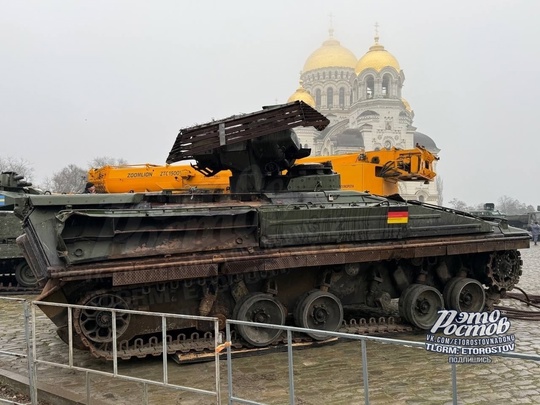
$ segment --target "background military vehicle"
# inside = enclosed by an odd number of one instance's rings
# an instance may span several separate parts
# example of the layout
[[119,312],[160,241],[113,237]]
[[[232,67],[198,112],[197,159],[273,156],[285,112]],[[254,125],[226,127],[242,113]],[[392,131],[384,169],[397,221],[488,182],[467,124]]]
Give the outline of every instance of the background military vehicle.
[[[37,281],[26,261],[21,250],[16,243],[16,238],[22,234],[21,220],[15,216],[12,210],[13,206],[7,205],[4,197],[0,193],[0,294],[13,293],[22,293],[30,291],[35,291],[37,286]],[[2,173],[0,176],[0,186],[5,190],[26,190],[26,192],[30,192],[28,188],[31,184],[24,181],[22,176],[17,175],[14,173]]]
[[[39,300],[103,307],[103,311],[78,307],[73,312],[73,329],[79,346],[102,358],[142,356],[161,353],[161,321],[131,314],[118,315],[114,324],[119,345],[112,347],[113,319],[107,308],[136,309],[217,317],[222,329],[227,319],[276,324],[292,324],[315,330],[297,337],[311,342],[326,338],[316,330],[336,330],[346,323],[351,327],[359,309],[385,310],[398,299],[400,317],[416,327],[428,329],[438,317],[438,310],[445,307],[463,311],[479,311],[487,309],[518,282],[522,270],[519,249],[530,246],[527,232],[442,207],[375,196],[365,193],[340,189],[340,177],[328,163],[294,164],[308,154],[290,129],[302,125],[323,129],[329,122],[323,115],[300,101],[181,130],[169,154],[167,163],[194,159],[194,168],[208,175],[230,169],[230,193],[216,193],[199,189],[183,193],[148,193],[28,196],[11,195],[16,212],[23,220],[24,234],[17,239],[36,277],[45,285]],[[214,350],[213,328],[208,323],[184,319],[167,320],[167,351],[197,352]],[[234,347],[266,347],[282,340],[281,332],[264,327],[244,326],[235,328]],[[41,307],[58,327],[59,335],[67,342],[68,314],[62,307]]]
[[494,221],[498,221],[506,219],[506,215],[498,210],[495,209],[494,203],[485,203],[482,210],[477,210],[469,211],[469,213],[473,215],[481,218],[487,220]]
[[523,214],[519,214],[505,215],[509,225],[520,228],[530,230],[531,229],[531,225],[535,223],[540,221],[540,207],[537,207],[537,211],[534,211]]
[[[520,214],[505,214],[495,209],[495,203],[485,203],[482,210],[477,210],[469,211],[469,213],[480,218],[491,221],[505,221],[509,226],[524,229],[530,232],[532,224],[536,222],[540,219],[540,213],[539,211],[540,207],[537,207],[537,211]],[[532,234],[529,233],[531,238],[532,240]]]

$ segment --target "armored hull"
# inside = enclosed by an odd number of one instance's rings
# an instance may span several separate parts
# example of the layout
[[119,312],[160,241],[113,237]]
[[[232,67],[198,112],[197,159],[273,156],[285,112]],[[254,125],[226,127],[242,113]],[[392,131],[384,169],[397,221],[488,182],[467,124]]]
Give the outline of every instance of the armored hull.
[[[522,270],[519,249],[529,247],[529,235],[502,222],[493,223],[451,209],[339,189],[339,175],[326,165],[294,165],[294,160],[306,155],[289,131],[280,132],[287,123],[324,127],[325,119],[301,103],[180,131],[167,162],[191,157],[198,162],[194,167],[209,175],[225,168],[232,171],[230,195],[207,192],[88,195],[46,195],[14,197],[17,214],[23,219],[24,234],[17,239],[37,279],[45,286],[39,300],[105,308],[101,311],[76,308],[72,316],[76,343],[97,356],[111,359],[114,353],[124,358],[160,353],[161,322],[131,314],[116,318],[117,348],[111,348],[113,328],[109,308],[166,312],[216,317],[222,329],[227,319],[283,325],[290,324],[315,330],[336,330],[359,308],[383,311],[393,299],[398,299],[400,316],[407,322],[424,330],[432,325],[443,307],[469,312],[486,310],[517,283]],[[184,319],[167,320],[168,351],[213,350],[212,324]],[[274,329],[244,326],[236,328],[234,344],[249,347],[264,347],[280,341],[281,333]],[[67,341],[68,313],[61,307],[42,308],[58,327],[60,336]],[[313,341],[325,339],[324,333],[309,332],[302,338]]]
[[[442,307],[471,311],[487,310],[500,296],[518,282],[522,270],[518,249],[529,247],[529,235],[523,231],[488,222],[438,207],[398,202],[361,193],[337,191],[293,194],[261,194],[259,201],[241,202],[224,195],[176,195],[128,194],[115,196],[117,201],[112,203],[109,196],[35,196],[28,198],[33,212],[25,219],[25,234],[18,239],[38,279],[47,283],[39,300],[97,306],[214,316],[224,321],[231,318],[281,324],[290,323],[309,328],[336,329],[349,309],[359,306],[381,308],[393,298],[399,298],[402,317],[417,327],[429,329]],[[110,357],[110,348],[103,346],[101,336],[110,334],[111,324],[102,324],[77,310],[75,328],[83,345],[99,356]],[[132,316],[123,326],[119,336],[125,357],[129,357],[135,341],[159,332],[161,325],[139,320]],[[263,334],[240,330],[240,338],[251,346],[266,346],[278,338],[271,329]],[[208,332],[208,325],[176,320],[168,326],[177,333]],[[67,313],[54,307],[45,310],[61,330],[67,327]]]

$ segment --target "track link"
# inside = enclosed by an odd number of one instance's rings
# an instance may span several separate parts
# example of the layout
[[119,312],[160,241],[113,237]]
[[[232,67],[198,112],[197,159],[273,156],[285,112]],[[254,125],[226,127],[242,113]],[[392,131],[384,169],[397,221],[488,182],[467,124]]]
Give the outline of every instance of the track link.
[[[182,334],[176,336],[168,335],[167,353],[172,356],[179,363],[190,363],[210,360],[214,358],[216,349],[214,335],[211,331],[202,334],[194,333],[189,336]],[[343,322],[339,332],[361,335],[376,335],[406,332],[414,329],[411,325],[403,323],[400,318],[388,317],[370,318],[353,318]],[[122,341],[118,343],[117,357],[126,360],[133,358],[143,358],[149,356],[162,356],[162,342],[158,337],[152,336],[146,339],[141,337],[130,340],[130,342]],[[247,355],[272,351],[278,351],[286,347],[285,334],[275,343],[267,347],[253,347],[245,342],[233,331],[230,345],[234,355]],[[110,343],[98,345],[81,335],[82,343],[89,349],[93,356],[113,361],[114,354]],[[293,343],[295,347],[306,347],[328,343],[338,340],[333,338],[322,341],[316,341],[300,333],[293,333]]]

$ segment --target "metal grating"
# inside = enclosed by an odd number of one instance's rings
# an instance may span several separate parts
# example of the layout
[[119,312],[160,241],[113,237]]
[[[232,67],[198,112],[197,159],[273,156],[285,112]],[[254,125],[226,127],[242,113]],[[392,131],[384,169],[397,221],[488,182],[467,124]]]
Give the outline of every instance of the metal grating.
[[265,108],[260,111],[243,115],[230,117],[225,119],[187,128],[181,129],[167,159],[168,164],[188,159],[194,159],[195,155],[209,152],[222,146],[230,145],[299,126],[312,126],[319,130],[323,130],[329,124],[329,120],[323,115],[302,101],[296,101],[291,103]]

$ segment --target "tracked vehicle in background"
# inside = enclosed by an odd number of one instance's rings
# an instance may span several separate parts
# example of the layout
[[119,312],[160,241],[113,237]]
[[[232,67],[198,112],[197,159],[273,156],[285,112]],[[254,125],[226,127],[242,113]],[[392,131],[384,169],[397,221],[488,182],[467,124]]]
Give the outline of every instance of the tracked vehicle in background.
[[[5,294],[14,294],[35,293],[37,290],[37,281],[24,257],[23,253],[16,243],[16,238],[21,235],[22,231],[21,221],[13,212],[13,207],[6,203],[5,199],[0,191],[0,295]],[[26,194],[36,192],[29,188],[31,184],[25,181],[22,175],[18,175],[12,172],[0,173],[0,189],[5,190],[9,190]]]
[[[359,308],[386,309],[397,298],[402,319],[418,328],[429,328],[437,318],[437,311],[444,307],[465,311],[488,310],[499,297],[518,282],[522,269],[519,249],[529,247],[528,233],[442,207],[373,196],[365,193],[340,189],[340,177],[328,163],[294,164],[310,152],[300,146],[291,128],[309,125],[321,130],[329,123],[323,115],[300,101],[181,130],[169,154],[167,164],[187,159],[196,160],[195,168],[205,174],[231,170],[230,194],[200,190],[184,193],[140,193],[122,194],[13,196],[16,213],[23,219],[24,233],[18,240],[35,275],[45,286],[39,300],[102,307],[103,311],[79,309],[73,310],[73,327],[78,345],[91,351],[95,356],[111,359],[114,353],[123,358],[158,354],[161,350],[161,322],[130,314],[116,317],[117,349],[112,350],[112,318],[107,308],[136,309],[217,317],[222,328],[228,318],[274,324],[291,324],[317,330],[338,330]],[[169,319],[167,325],[168,350],[185,352],[213,350],[212,325],[191,320]],[[244,325],[235,329],[235,346],[261,348],[278,343],[282,336],[278,330]],[[68,311],[58,307],[42,307],[67,341]],[[300,337],[310,341],[326,339],[321,333],[311,332]]]

